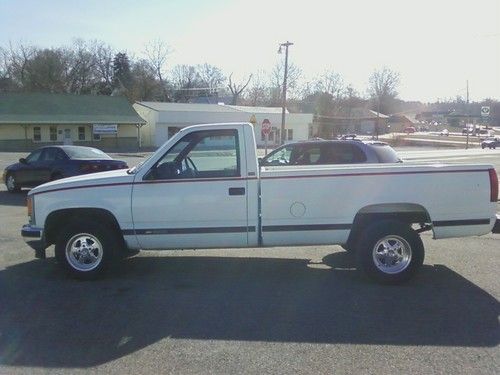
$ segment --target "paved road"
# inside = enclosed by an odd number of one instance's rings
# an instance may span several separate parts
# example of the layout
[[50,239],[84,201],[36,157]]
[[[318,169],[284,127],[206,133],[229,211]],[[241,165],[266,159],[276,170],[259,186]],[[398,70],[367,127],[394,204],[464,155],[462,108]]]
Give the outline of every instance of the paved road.
[[[424,268],[417,278],[404,286],[384,287],[369,282],[357,274],[351,257],[337,246],[295,248],[146,252],[124,261],[104,280],[89,282],[70,281],[60,274],[52,258],[42,261],[34,260],[32,251],[19,239],[19,228],[26,221],[25,194],[10,195],[0,186],[0,374],[89,373],[114,373],[125,374],[158,373],[223,374],[242,373],[258,374],[321,373],[392,374],[411,373],[453,374],[500,374],[500,328],[499,324],[500,270],[500,236],[491,234],[484,237],[433,241],[427,232],[422,236],[427,250]],[[469,155],[465,161],[494,163],[499,170],[499,155],[484,149],[485,154]],[[14,155],[0,154],[0,168],[12,159]],[[142,158],[124,157],[130,164]]]

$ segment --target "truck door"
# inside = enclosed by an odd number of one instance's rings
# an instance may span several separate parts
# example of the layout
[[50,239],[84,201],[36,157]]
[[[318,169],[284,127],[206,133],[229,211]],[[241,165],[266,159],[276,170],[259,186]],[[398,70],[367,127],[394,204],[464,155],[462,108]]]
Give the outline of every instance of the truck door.
[[199,130],[187,134],[174,145],[144,174],[134,182],[132,197],[132,210],[135,234],[142,249],[230,247],[242,247],[248,244],[248,231],[256,231],[255,227],[250,228],[247,223],[247,179],[242,176],[242,151],[239,146],[244,144],[242,137],[236,129]]

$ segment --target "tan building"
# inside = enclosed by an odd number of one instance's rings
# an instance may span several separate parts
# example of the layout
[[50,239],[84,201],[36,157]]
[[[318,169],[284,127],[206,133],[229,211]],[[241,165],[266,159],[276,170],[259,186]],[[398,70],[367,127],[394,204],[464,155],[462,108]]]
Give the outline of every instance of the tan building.
[[136,150],[140,144],[140,129],[146,123],[135,111],[124,97],[39,93],[15,93],[13,94],[0,94],[0,151],[12,151],[31,150],[45,145],[58,144],[69,144],[90,146],[105,150]]

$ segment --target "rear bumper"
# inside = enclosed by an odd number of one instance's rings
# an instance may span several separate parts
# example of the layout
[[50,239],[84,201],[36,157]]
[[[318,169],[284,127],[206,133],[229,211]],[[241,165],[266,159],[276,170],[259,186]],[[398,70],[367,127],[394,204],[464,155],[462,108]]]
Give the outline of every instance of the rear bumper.
[[46,245],[45,240],[43,234],[43,229],[31,226],[30,224],[25,224],[21,230],[21,234],[24,240],[29,246],[35,250],[36,257],[43,258],[45,253]]
[[496,233],[496,234],[500,233],[500,214],[496,214],[496,220],[494,226],[492,230],[492,233]]

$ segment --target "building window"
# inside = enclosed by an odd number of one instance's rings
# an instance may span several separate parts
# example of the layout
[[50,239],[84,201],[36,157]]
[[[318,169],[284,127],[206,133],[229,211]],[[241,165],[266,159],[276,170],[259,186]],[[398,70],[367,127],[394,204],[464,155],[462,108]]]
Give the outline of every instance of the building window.
[[287,140],[293,140],[293,129],[288,129]]
[[33,140],[37,142],[41,141],[41,128],[39,127],[34,127],[33,130]]
[[93,136],[93,140],[96,141],[100,141],[101,139],[101,135],[99,134],[95,134],[94,132]]
[[50,129],[50,141],[57,141],[57,127],[55,126],[50,126],[49,131]]
[[85,141],[86,137],[85,131],[85,127],[81,126],[83,127],[78,127],[78,140],[81,141]]

